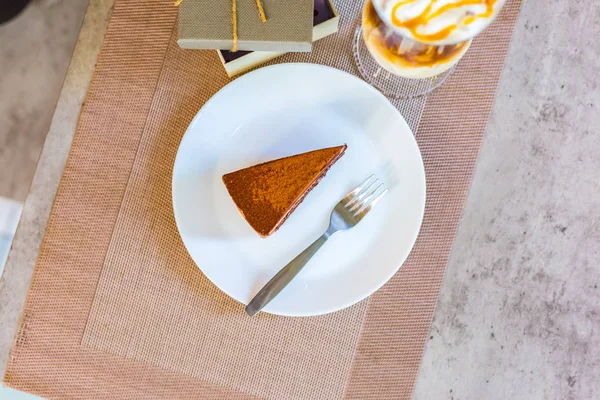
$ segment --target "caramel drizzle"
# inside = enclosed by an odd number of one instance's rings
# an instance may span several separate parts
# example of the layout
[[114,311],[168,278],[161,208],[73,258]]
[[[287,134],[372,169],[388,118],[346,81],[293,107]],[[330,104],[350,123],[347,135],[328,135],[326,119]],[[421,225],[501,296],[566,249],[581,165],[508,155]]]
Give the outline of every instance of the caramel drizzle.
[[453,24],[434,33],[430,34],[422,34],[418,33],[417,29],[426,24],[434,18],[439,16],[453,9],[468,5],[479,5],[485,2],[486,7],[486,11],[480,14],[467,16],[461,23],[467,26],[479,18],[489,18],[493,13],[496,0],[462,0],[455,3],[447,4],[441,7],[431,14],[431,9],[438,0],[431,0],[428,5],[422,13],[415,17],[405,21],[401,21],[397,18],[396,13],[397,9],[402,6],[415,1],[416,0],[405,0],[397,3],[392,10],[392,22],[396,27],[408,29],[416,40],[428,42],[442,40],[446,38],[457,29],[458,25]]
[[387,25],[384,24],[374,7],[371,0],[367,0],[364,11],[363,22],[363,33],[366,37],[365,40],[375,47],[380,55],[389,61],[407,67],[429,67],[454,60],[462,54],[468,46],[470,42],[469,40],[457,44],[441,46],[421,44],[401,53],[399,49],[404,39],[402,36],[388,31]]

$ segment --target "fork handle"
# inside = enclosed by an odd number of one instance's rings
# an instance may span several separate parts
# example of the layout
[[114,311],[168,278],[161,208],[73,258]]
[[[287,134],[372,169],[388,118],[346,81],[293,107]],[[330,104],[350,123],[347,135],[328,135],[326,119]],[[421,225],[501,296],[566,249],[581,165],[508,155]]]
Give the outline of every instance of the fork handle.
[[254,297],[245,308],[248,315],[252,316],[256,314],[263,308],[284,289],[325,243],[329,237],[329,232],[326,232],[291,261],[276,274]]

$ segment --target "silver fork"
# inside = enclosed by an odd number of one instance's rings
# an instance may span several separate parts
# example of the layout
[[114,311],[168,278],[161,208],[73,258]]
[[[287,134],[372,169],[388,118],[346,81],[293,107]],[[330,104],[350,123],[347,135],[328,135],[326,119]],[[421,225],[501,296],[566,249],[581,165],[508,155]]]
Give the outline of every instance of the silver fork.
[[325,233],[291,261],[272,278],[254,297],[245,308],[246,312],[251,316],[255,315],[281,292],[310,260],[332,235],[338,232],[349,229],[359,223],[380,200],[384,197],[388,190],[375,175],[372,175],[355,189],[346,195],[332,210],[329,226]]

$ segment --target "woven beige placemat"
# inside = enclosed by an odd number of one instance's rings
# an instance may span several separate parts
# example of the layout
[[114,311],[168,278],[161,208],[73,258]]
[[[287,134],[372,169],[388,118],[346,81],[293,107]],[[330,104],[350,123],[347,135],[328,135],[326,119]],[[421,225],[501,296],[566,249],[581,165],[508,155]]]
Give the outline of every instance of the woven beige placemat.
[[[498,20],[479,37],[447,83],[427,99],[395,103],[416,131],[427,171],[428,196],[422,232],[408,260],[389,283],[368,300],[337,313],[313,318],[246,317],[241,306],[218,291],[189,259],[176,231],[171,209],[170,177],[177,146],[188,124],[201,105],[228,81],[215,52],[181,51],[175,43],[176,10],[166,2],[139,0],[118,0],[116,5],[48,225],[20,326],[4,380],[10,386],[51,398],[182,398],[361,399],[410,398],[445,268],[520,2],[508,1]],[[330,65],[355,73],[352,61],[351,40],[361,5],[347,0],[336,3],[341,15],[340,33],[316,43],[312,54],[288,55],[277,61],[308,61]]]

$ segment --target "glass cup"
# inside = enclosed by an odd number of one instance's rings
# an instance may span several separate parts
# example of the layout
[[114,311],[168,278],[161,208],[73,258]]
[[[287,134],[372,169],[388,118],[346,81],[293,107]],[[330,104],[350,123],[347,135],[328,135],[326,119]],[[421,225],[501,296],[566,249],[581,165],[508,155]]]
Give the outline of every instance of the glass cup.
[[[419,90],[426,92],[438,86],[448,74],[468,50],[474,36],[481,32],[496,16],[505,0],[367,0],[364,6],[361,26],[362,40],[372,60],[365,61],[367,55],[361,53],[362,47],[357,38],[355,45],[355,57],[364,79],[378,87],[384,85],[390,89],[390,76],[381,79],[379,71],[365,71],[365,65],[371,62],[370,70],[379,67],[399,78],[416,79],[429,79],[430,84],[419,83]],[[403,89],[410,88],[414,93],[416,85],[400,82]],[[379,85],[373,81],[387,79]]]

